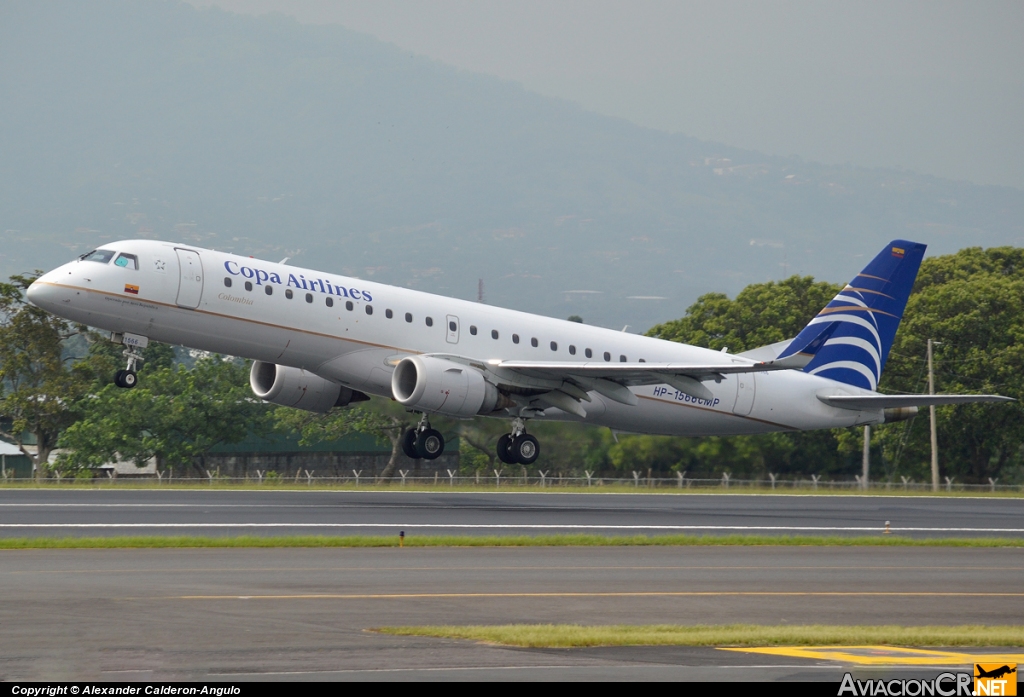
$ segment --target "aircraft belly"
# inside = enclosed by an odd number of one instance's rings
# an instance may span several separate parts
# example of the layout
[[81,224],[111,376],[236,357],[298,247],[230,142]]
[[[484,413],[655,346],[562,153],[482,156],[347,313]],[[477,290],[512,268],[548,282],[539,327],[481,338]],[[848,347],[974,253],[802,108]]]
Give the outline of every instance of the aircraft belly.
[[697,436],[754,434],[788,429],[778,425],[768,424],[752,418],[680,402],[641,396],[638,406],[630,406],[612,402],[607,402],[607,410],[600,416],[587,421],[619,430],[656,435]]

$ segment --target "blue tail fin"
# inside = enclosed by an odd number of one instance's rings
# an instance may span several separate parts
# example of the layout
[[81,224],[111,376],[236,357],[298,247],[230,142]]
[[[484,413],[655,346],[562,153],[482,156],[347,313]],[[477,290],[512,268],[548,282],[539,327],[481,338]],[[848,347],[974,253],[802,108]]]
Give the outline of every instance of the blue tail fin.
[[824,323],[837,323],[836,328],[803,371],[871,390],[876,390],[927,245],[897,239],[888,245],[808,324],[779,357],[795,354],[822,332]]

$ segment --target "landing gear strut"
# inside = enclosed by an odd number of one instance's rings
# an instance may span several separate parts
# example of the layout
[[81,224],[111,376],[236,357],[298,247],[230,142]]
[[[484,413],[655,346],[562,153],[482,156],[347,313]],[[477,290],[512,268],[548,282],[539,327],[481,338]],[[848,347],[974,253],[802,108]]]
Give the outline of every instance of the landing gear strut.
[[532,464],[538,459],[540,450],[539,443],[536,438],[525,432],[525,420],[518,417],[513,421],[511,433],[501,436],[497,443],[497,457],[505,464],[515,464],[528,465]]
[[401,444],[404,454],[413,459],[419,459],[434,460],[443,454],[445,442],[441,433],[431,427],[425,413],[416,427],[405,431],[402,436]]
[[111,338],[115,342],[124,344],[126,348],[123,353],[127,360],[127,369],[117,371],[114,378],[115,385],[122,388],[134,388],[138,381],[137,374],[138,364],[144,360],[140,351],[148,345],[148,338],[130,334],[113,334]]

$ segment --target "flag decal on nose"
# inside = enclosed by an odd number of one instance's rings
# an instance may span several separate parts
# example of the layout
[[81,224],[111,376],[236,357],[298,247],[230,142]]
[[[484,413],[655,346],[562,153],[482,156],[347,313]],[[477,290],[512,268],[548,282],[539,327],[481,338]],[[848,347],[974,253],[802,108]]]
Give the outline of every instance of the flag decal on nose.
[[139,291],[139,286],[131,284],[125,284],[124,288],[124,292],[131,294],[138,295]]

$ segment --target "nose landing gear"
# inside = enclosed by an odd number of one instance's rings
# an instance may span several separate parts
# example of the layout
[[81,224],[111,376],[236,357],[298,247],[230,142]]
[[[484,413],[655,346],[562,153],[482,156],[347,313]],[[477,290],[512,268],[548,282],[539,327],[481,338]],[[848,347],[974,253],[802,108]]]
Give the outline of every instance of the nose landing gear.
[[501,436],[497,443],[497,457],[505,464],[514,464],[529,465],[534,463],[539,457],[540,448],[538,440],[525,432],[525,420],[517,417],[513,422],[511,433]]
[[127,360],[127,369],[117,371],[114,378],[115,385],[121,388],[134,388],[138,381],[137,374],[138,364],[144,360],[141,350],[148,345],[148,338],[131,334],[113,334],[111,340],[124,344],[126,348],[123,353]]
[[434,460],[443,454],[445,442],[441,433],[431,427],[425,413],[416,427],[405,431],[402,437],[401,445],[404,453],[412,459],[419,459]]

